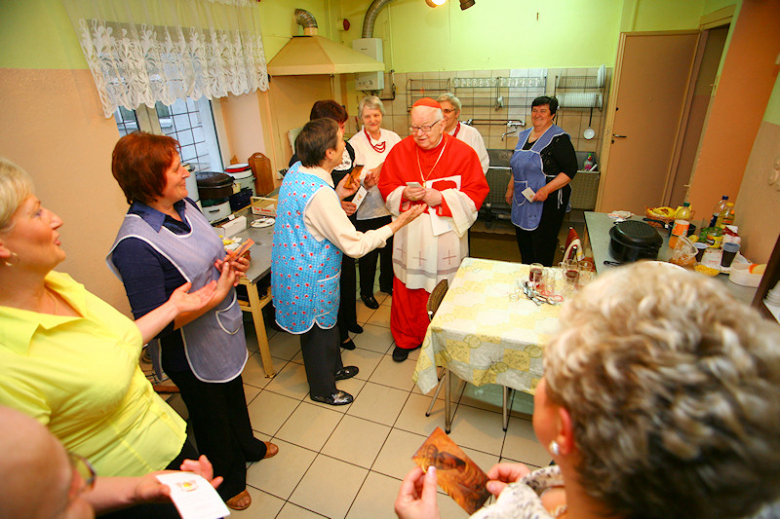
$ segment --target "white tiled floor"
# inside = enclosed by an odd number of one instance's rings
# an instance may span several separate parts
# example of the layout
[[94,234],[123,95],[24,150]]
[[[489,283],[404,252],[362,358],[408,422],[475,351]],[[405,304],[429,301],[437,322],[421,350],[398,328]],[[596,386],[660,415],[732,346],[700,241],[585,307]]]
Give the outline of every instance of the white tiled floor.
[[[358,302],[358,319],[365,332],[353,337],[358,349],[342,352],[343,364],[359,366],[361,372],[353,379],[339,382],[338,387],[353,394],[356,400],[350,405],[337,407],[312,402],[308,397],[308,389],[297,337],[268,329],[269,341],[277,376],[269,380],[264,376],[251,323],[246,328],[251,355],[243,376],[250,417],[258,438],[275,442],[280,450],[276,457],[253,464],[248,468],[247,483],[253,503],[246,511],[232,513],[231,517],[254,518],[394,518],[393,505],[401,480],[413,466],[412,455],[436,426],[444,428],[443,391],[430,417],[424,415],[432,394],[422,396],[411,380],[417,352],[403,363],[394,363],[391,357],[393,341],[389,328],[390,297],[377,292],[381,307],[374,312]],[[531,424],[525,417],[512,416],[506,434],[501,427],[501,392],[499,387],[475,387],[461,383],[451,436],[484,471],[500,460],[522,461],[532,467],[548,465],[550,457],[534,436]],[[468,516],[450,497],[439,493],[441,517],[462,518]],[[515,395],[514,408],[529,412],[527,396]],[[177,394],[169,401],[175,408],[186,413]]]

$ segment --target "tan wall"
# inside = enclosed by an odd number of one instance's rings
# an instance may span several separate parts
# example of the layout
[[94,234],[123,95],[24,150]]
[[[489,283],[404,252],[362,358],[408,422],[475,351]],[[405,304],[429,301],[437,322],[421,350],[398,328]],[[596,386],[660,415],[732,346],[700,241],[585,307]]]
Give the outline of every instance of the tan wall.
[[724,193],[734,199],[739,191],[750,154],[778,73],[778,67],[775,63],[780,46],[780,2],[745,0],[741,7],[723,65],[722,72],[710,110],[688,198],[694,208],[705,211],[713,206]]
[[0,154],[10,159],[29,172],[35,181],[37,193],[44,205],[62,218],[61,240],[68,259],[56,269],[70,274],[94,293],[121,311],[128,312],[129,308],[123,286],[106,266],[105,258],[127,209],[124,196],[110,173],[111,151],[119,136],[114,119],[103,119],[101,106],[89,71],[82,69],[65,70],[51,69],[0,69]]

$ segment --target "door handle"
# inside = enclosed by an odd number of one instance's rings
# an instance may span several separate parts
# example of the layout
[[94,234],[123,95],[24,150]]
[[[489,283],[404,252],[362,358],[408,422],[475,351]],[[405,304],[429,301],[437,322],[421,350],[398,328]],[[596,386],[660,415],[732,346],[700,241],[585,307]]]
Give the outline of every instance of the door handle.
[[612,134],[613,137],[616,138],[627,138],[627,136],[625,135],[616,134]]

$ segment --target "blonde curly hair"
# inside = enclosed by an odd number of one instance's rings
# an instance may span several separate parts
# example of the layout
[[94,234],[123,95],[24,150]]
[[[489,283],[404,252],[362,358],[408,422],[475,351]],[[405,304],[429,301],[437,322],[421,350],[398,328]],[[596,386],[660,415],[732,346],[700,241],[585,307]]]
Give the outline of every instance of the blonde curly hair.
[[567,303],[560,316],[563,329],[545,350],[545,374],[550,399],[568,409],[573,422],[574,440],[582,459],[577,471],[586,491],[625,517],[679,518],[744,517],[780,494],[780,329],[728,295],[724,284],[667,264],[646,262],[617,269],[600,277]]
[[31,177],[21,168],[14,163],[0,156],[0,232],[5,232],[10,230],[13,224],[13,216],[16,211],[29,196],[33,194],[34,188]]

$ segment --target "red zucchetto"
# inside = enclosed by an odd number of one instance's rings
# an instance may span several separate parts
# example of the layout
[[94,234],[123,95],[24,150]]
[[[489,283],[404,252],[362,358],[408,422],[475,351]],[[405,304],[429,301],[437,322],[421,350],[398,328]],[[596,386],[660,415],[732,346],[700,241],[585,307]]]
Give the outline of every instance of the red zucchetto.
[[413,107],[421,106],[425,106],[434,108],[441,109],[441,105],[433,99],[428,97],[425,97],[420,99],[413,104]]

